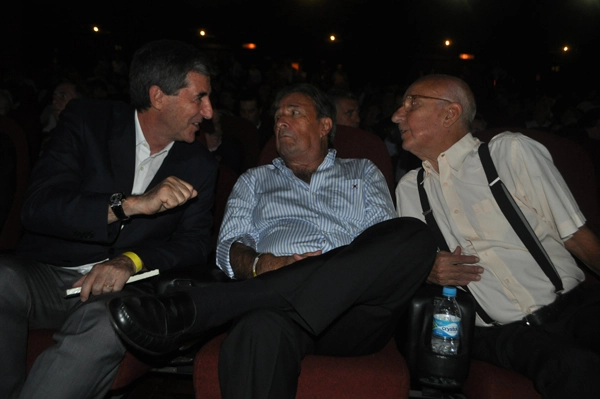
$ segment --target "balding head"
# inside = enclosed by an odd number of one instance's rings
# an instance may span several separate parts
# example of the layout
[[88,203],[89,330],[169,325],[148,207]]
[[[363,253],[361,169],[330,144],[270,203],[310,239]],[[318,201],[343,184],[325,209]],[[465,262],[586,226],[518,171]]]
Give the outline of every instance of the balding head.
[[476,114],[476,103],[474,95],[468,84],[460,78],[454,76],[442,74],[434,74],[430,75],[426,75],[416,80],[411,86],[422,82],[426,82],[437,88],[443,96],[443,97],[460,104],[462,108],[461,122],[466,130],[470,131],[471,126]]
[[398,124],[402,137],[402,147],[423,160],[429,160],[436,168],[438,155],[445,151],[469,133],[476,110],[474,96],[468,85],[462,80],[453,76],[436,74],[421,77],[409,86],[405,93],[401,107],[392,115],[392,121]]

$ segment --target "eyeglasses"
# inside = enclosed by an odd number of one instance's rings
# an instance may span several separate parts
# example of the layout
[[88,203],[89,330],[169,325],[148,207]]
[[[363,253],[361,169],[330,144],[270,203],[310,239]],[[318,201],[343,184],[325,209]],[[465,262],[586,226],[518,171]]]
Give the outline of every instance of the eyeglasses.
[[421,95],[415,94],[417,95],[407,95],[403,100],[403,106],[406,112],[410,112],[412,109],[415,104],[416,106],[415,100],[420,99],[430,99],[444,101],[449,103],[453,103],[453,101],[443,98],[429,96]]

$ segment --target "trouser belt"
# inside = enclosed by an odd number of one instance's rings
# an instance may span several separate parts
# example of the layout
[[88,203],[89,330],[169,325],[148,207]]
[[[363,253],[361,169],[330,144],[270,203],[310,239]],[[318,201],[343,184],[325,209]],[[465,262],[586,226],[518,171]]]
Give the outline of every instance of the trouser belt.
[[554,302],[539,309],[521,319],[518,323],[530,326],[540,326],[548,323],[557,320],[559,316],[567,306],[569,304],[580,297],[583,291],[581,284],[566,293],[558,295]]

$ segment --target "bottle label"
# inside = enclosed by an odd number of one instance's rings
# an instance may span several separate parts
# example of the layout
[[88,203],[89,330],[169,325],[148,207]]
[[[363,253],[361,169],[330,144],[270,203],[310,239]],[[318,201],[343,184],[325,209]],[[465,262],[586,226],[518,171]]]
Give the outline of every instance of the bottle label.
[[441,314],[435,314],[433,320],[433,334],[434,334],[440,337],[449,338],[457,338],[459,334],[460,328],[460,318],[451,315]]

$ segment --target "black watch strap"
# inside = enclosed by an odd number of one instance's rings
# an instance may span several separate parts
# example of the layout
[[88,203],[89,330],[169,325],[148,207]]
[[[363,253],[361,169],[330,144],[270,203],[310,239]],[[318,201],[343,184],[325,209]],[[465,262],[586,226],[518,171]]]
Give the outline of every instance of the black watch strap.
[[125,215],[122,205],[123,201],[126,197],[123,193],[115,193],[110,196],[109,204],[114,215],[121,221],[126,221],[130,219],[129,217]]

